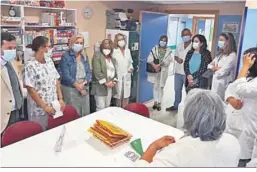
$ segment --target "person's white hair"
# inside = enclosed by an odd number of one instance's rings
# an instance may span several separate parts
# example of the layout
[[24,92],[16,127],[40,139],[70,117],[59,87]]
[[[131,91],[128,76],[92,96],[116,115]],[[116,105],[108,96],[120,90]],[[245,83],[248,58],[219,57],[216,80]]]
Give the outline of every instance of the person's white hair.
[[214,93],[209,90],[193,89],[188,93],[185,104],[184,115],[183,113],[184,119],[184,128],[186,129],[186,133],[194,138],[198,137],[203,141],[213,141],[219,139],[223,133],[226,127],[226,120],[225,107],[223,102],[219,96],[215,93]]

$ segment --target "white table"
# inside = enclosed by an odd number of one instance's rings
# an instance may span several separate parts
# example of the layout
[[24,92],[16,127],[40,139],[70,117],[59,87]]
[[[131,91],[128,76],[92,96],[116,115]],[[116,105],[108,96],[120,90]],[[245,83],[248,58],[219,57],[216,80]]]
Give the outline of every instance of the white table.
[[1,166],[4,167],[117,167],[134,165],[132,162],[123,155],[129,151],[133,151],[129,143],[112,150],[95,138],[86,130],[94,124],[97,119],[105,120],[113,123],[119,126],[133,135],[132,141],[137,138],[141,138],[144,149],[145,150],[151,142],[165,135],[170,135],[175,137],[175,139],[180,139],[183,135],[182,131],[136,114],[126,111],[120,108],[111,107],[69,123],[65,124],[66,128],[66,132],[63,144],[62,151],[57,154],[54,150],[55,144],[63,128],[63,126],[58,127],[14,144],[1,149]]

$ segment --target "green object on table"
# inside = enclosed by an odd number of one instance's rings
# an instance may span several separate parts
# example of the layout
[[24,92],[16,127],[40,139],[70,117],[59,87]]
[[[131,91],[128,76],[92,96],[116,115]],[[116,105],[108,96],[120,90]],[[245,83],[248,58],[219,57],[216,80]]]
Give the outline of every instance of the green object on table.
[[140,155],[142,156],[144,153],[142,145],[141,139],[137,139],[133,141],[130,143],[130,144],[135,151]]

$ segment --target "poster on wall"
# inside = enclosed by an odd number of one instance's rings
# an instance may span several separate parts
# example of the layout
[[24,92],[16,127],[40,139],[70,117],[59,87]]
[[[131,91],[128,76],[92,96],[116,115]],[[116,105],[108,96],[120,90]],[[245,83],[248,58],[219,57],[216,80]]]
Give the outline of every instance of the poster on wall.
[[239,31],[239,22],[227,22],[223,24],[222,32],[223,32],[238,33]]

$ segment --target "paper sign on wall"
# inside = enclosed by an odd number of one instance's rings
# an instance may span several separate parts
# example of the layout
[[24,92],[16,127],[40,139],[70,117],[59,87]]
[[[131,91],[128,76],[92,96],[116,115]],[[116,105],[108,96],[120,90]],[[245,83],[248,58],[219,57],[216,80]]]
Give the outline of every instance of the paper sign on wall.
[[237,22],[228,22],[223,24],[222,32],[223,32],[238,33],[239,29],[239,23]]
[[84,38],[84,47],[86,48],[90,47],[89,36],[89,32],[80,32],[80,33]]

